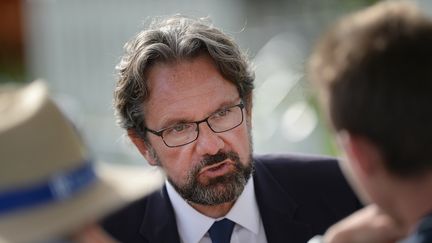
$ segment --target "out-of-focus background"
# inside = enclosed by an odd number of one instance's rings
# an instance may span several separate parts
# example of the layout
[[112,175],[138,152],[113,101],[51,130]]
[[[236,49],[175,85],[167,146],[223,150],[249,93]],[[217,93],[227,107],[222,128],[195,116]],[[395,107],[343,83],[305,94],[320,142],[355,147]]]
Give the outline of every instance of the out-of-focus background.
[[[254,62],[256,71],[253,131],[255,153],[276,152],[291,152],[329,154],[335,154],[334,144],[313,99],[309,94],[310,89],[305,79],[304,66],[316,38],[329,24],[342,15],[377,2],[376,0],[217,0],[131,0],[127,1],[111,0],[0,0],[0,83],[26,83],[38,78],[46,80],[56,100],[81,131],[96,157],[108,162],[142,163],[143,159],[123,135],[124,131],[116,126],[111,105],[115,78],[114,68],[121,56],[123,44],[148,24],[152,17],[169,15],[177,13],[201,17],[209,16],[214,24],[233,36]],[[432,9],[432,0],[416,1],[427,11]]]

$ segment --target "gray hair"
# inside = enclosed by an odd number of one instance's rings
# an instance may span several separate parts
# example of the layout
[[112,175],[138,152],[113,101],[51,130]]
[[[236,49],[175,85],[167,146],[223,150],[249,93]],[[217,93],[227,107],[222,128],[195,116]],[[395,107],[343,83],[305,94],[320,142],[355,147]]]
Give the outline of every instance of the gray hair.
[[194,58],[203,54],[207,54],[212,58],[221,74],[236,86],[240,96],[246,104],[247,109],[251,109],[254,74],[247,58],[231,37],[214,27],[204,19],[196,19],[178,15],[164,19],[156,19],[150,24],[149,28],[140,32],[124,46],[125,53],[116,68],[119,76],[114,94],[114,104],[117,121],[120,126],[128,130],[132,129],[143,136],[145,123],[142,105],[149,97],[148,81],[146,77],[147,72],[154,64]]

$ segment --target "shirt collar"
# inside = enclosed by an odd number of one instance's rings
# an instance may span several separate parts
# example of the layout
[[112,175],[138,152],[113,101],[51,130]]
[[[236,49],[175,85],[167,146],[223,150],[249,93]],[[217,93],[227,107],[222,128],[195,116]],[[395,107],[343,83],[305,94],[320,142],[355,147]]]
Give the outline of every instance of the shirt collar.
[[[189,205],[177,192],[170,183],[167,181],[165,182],[168,194],[173,206],[176,217],[176,221],[180,238],[185,242],[198,243],[203,237],[214,222],[220,219],[215,219],[202,214]],[[243,191],[229,212],[224,218],[227,218],[257,235],[259,231],[260,217],[258,207],[256,201],[254,189],[253,176],[248,181]]]
[[180,238],[183,242],[198,243],[201,239],[207,232],[215,220],[212,218],[202,214],[189,205],[177,192],[170,183],[167,181],[165,182],[168,194],[173,206],[176,218],[177,226]]
[[260,222],[260,216],[258,206],[256,201],[254,188],[253,177],[251,177],[247,183],[243,191],[231,209],[225,217],[229,219],[239,225],[254,233],[254,234],[258,234],[259,230]]

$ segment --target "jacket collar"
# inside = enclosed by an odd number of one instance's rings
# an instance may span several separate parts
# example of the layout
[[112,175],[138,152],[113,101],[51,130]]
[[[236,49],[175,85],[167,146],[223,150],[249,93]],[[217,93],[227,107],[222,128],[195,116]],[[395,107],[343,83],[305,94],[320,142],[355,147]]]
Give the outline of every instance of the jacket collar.
[[285,191],[276,179],[272,175],[268,168],[263,163],[258,160],[255,160],[255,170],[254,174],[255,190],[257,201],[267,238],[267,242],[277,243],[278,242],[286,242],[288,238],[290,242],[305,242],[309,240],[306,236],[311,235],[311,230],[309,225],[300,222],[296,222],[295,215],[298,205],[292,197],[289,197],[289,192]]
[[[266,234],[267,242],[277,243],[284,242],[288,239],[293,242],[305,242],[310,239],[304,237],[312,234],[309,226],[300,222],[296,222],[294,217],[298,206],[292,197],[286,196],[289,195],[272,175],[268,168],[257,159],[254,163],[255,169],[253,176],[254,176],[255,195]],[[172,243],[180,242],[174,212],[165,185],[159,192],[148,198],[147,210],[143,216],[144,219],[140,228],[140,232],[149,242]]]
[[170,200],[165,185],[158,193],[153,196],[148,198],[148,202],[147,209],[143,217],[143,221],[140,227],[140,234],[146,239],[150,242],[171,243],[179,243],[180,239],[178,234],[176,221],[172,205]]

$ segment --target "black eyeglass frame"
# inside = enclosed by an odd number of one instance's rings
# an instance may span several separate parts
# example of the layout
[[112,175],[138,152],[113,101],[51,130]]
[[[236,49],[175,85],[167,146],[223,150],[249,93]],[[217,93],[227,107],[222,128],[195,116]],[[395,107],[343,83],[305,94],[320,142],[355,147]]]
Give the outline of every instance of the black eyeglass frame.
[[221,131],[215,131],[212,127],[208,121],[208,119],[214,115],[216,113],[212,113],[211,115],[204,119],[198,121],[188,122],[189,123],[194,123],[196,124],[197,134],[195,138],[189,142],[183,144],[172,146],[167,144],[164,139],[163,134],[164,131],[171,128],[172,127],[163,128],[157,131],[144,127],[145,131],[148,131],[155,135],[156,135],[162,138],[162,140],[166,146],[172,148],[184,146],[193,142],[196,141],[199,136],[199,124],[205,122],[206,122],[209,128],[215,133],[221,133],[229,131],[241,125],[242,124],[244,119],[243,110],[245,107],[244,103],[241,101],[239,104],[227,107],[224,109],[231,109],[229,108],[239,107],[241,111],[241,120],[238,125],[235,126],[231,128]]

